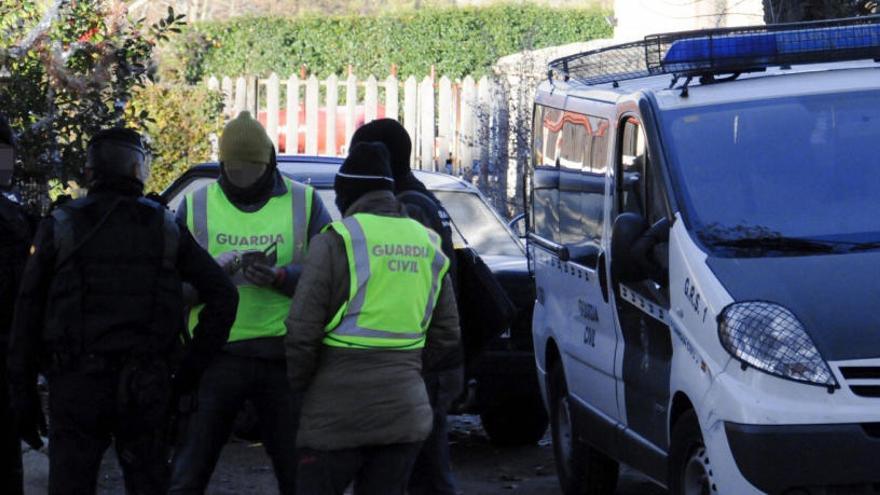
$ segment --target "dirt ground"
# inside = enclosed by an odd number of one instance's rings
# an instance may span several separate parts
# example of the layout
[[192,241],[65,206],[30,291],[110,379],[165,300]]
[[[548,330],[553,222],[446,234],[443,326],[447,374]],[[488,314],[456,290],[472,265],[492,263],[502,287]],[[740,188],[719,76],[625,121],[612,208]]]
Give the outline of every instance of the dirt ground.
[[[451,437],[454,467],[462,493],[470,495],[499,495],[503,494],[532,495],[555,494],[559,492],[555,471],[551,444],[548,437],[535,446],[516,448],[498,448],[491,445],[480,427],[478,418],[473,416],[452,416],[451,421]],[[272,469],[261,445],[233,439],[224,450],[208,491],[209,495],[258,494],[277,495]],[[26,495],[45,494],[48,478],[48,460],[44,452],[27,451],[25,455]],[[617,495],[663,495],[665,492],[629,469],[623,468]],[[114,454],[107,452],[99,479],[99,494],[123,494],[122,479]]]

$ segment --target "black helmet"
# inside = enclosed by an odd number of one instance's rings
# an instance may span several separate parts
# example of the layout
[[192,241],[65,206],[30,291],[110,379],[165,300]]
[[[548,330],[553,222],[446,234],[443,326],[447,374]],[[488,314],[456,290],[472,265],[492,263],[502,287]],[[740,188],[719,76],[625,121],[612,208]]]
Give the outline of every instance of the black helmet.
[[92,177],[99,176],[119,176],[131,178],[144,184],[149,176],[151,155],[141,135],[132,129],[118,127],[100,131],[90,140],[87,150],[87,156],[86,171],[92,173]]

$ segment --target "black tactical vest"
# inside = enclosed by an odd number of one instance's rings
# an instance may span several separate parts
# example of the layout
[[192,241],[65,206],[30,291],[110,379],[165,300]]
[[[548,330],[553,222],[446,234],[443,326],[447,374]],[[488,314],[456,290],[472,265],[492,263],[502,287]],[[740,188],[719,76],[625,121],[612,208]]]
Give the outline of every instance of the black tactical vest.
[[172,215],[162,206],[148,199],[101,194],[68,203],[53,212],[56,255],[55,275],[49,290],[44,340],[50,352],[71,356],[121,353],[156,354],[170,351],[181,334],[184,322],[180,279],[176,264],[180,233]]

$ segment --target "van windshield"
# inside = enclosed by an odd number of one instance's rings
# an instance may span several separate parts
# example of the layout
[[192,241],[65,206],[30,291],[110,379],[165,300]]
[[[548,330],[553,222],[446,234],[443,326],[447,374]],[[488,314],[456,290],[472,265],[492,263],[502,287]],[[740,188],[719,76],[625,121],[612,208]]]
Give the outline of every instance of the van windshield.
[[802,96],[668,111],[661,116],[667,133],[666,146],[678,192],[690,226],[707,246],[720,252],[746,248],[753,252],[822,252],[816,246],[834,247],[823,252],[835,252],[837,246],[880,247],[880,137],[880,91]]

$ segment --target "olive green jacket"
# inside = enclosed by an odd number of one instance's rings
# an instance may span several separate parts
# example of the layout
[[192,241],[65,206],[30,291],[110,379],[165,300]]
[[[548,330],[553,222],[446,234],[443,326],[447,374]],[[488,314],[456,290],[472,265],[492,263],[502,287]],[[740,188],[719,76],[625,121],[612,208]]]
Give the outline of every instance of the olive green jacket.
[[[342,238],[332,230],[311,239],[307,259],[287,319],[286,353],[288,377],[293,391],[304,394],[297,446],[321,450],[334,450],[368,446],[423,441],[432,429],[432,414],[421,373],[424,358],[428,367],[434,359],[440,359],[456,346],[460,338],[459,319],[450,277],[445,277],[427,336],[425,349],[403,351],[397,350],[350,349],[324,346],[325,327],[349,296],[349,268]],[[368,213],[396,217],[406,216],[406,210],[390,192],[379,191],[365,194],[345,214]]]

